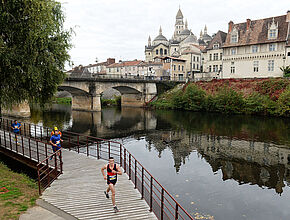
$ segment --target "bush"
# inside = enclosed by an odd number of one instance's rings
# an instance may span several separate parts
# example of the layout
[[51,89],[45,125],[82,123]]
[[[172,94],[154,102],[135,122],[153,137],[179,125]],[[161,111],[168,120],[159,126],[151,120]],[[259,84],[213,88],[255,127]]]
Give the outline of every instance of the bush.
[[288,86],[285,90],[280,96],[277,102],[278,104],[278,109],[277,111],[279,115],[284,116],[288,116],[289,118],[290,114],[290,85],[288,85]]
[[197,86],[193,84],[189,84],[191,85],[188,85],[182,98],[183,98],[184,109],[194,111],[199,111],[203,109],[204,107],[206,95],[206,92]]
[[251,94],[251,95],[246,98],[245,99],[245,107],[244,109],[245,113],[250,114],[266,114],[267,110],[266,103],[269,102],[269,98],[256,92],[255,92]]
[[241,113],[243,109],[244,105],[244,102],[242,94],[239,93],[232,89],[232,88],[225,86],[216,93],[217,94],[213,96],[213,102],[212,106],[213,106],[215,111],[223,113]]
[[180,90],[175,92],[172,94],[172,107],[175,109],[185,109],[186,103],[186,101],[183,96],[183,92],[184,91]]

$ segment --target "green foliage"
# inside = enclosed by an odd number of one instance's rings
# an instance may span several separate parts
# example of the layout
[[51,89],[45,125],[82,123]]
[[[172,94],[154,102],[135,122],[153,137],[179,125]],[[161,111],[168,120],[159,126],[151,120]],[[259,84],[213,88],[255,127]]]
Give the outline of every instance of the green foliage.
[[121,96],[114,96],[114,99],[101,99],[101,105],[104,106],[121,106]]
[[241,113],[241,109],[243,109],[244,103],[244,102],[242,94],[237,92],[231,88],[227,86],[226,86],[218,90],[217,94],[213,96],[213,102],[212,106],[214,106],[214,110],[218,112],[227,113]]
[[69,60],[69,56],[68,51],[71,47],[70,41],[72,30],[66,31],[63,27],[64,17],[60,3],[53,0],[5,0],[0,2],[0,71],[1,75],[0,100],[0,107],[8,107],[14,104],[20,103],[26,100],[43,104],[50,100],[56,91],[57,87],[65,78],[64,69],[65,62]]
[[260,94],[269,96],[271,99],[276,100],[277,100],[279,95],[281,94],[279,93],[289,85],[289,81],[288,80],[278,79],[280,80],[274,79],[269,79],[271,80],[266,80],[258,83],[257,86],[257,92],[261,93]]
[[206,95],[206,92],[197,86],[193,84],[189,84],[186,88],[185,92],[182,98],[183,98],[184,102],[184,109],[194,111],[199,111],[203,109]]
[[280,96],[277,102],[278,104],[278,111],[279,115],[282,115],[290,117],[290,84]]
[[280,67],[281,71],[283,72],[283,76],[286,77],[290,77],[290,66],[285,66],[287,67]]
[[256,92],[255,92],[251,94],[246,98],[245,99],[245,107],[244,109],[245,113],[250,114],[265,114],[267,109],[265,105],[266,101],[267,103],[269,98]]

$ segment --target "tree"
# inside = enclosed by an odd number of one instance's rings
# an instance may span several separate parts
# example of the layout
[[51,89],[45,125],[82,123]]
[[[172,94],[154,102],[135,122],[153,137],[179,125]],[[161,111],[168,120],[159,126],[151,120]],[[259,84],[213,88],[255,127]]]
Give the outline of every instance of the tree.
[[290,77],[290,66],[285,66],[287,67],[280,67],[280,68],[283,73],[284,77]]
[[26,100],[43,104],[50,100],[56,91],[58,85],[65,79],[64,66],[70,58],[68,51],[71,47],[71,38],[72,30],[65,30],[63,26],[64,18],[60,3],[53,0],[2,0],[0,3],[0,79],[1,83],[0,92],[0,107],[10,107],[11,105],[20,103]]

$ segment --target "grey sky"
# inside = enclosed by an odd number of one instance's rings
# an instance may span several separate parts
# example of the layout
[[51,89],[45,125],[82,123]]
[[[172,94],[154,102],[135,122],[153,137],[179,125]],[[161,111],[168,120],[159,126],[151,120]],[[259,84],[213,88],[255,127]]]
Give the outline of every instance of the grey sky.
[[257,19],[276,16],[284,14],[290,9],[289,0],[202,0],[198,1],[194,0],[61,0],[66,17],[65,27],[73,27],[76,34],[73,38],[74,48],[69,52],[75,65],[81,64],[86,65],[94,62],[97,56],[100,61],[104,61],[108,57],[115,57],[117,60],[144,59],[144,48],[150,34],[152,41],[158,34],[160,24],[163,30],[163,35],[168,38],[171,38],[174,30],[175,17],[180,4],[184,17],[188,20],[188,26],[198,38],[200,31],[206,23],[210,35],[220,30],[227,32],[228,23],[231,19],[235,23],[245,22],[247,18]]

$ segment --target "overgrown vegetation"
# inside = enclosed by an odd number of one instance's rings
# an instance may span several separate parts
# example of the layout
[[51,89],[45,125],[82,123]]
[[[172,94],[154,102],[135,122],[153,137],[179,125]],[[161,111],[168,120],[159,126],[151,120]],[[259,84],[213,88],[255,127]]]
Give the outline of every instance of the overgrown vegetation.
[[101,99],[101,105],[104,106],[121,106],[121,96],[114,96],[114,99]]
[[58,98],[54,98],[53,101],[54,103],[61,104],[71,104],[72,102],[72,98],[70,97],[56,97]]
[[34,206],[35,202],[38,197],[38,192],[37,183],[25,175],[16,173],[12,171],[5,165],[0,161],[0,188],[4,187],[9,191],[4,193],[4,189],[0,191],[0,219],[18,219],[21,213],[25,212],[28,208]]
[[284,77],[290,77],[290,66],[285,66],[287,67],[280,67],[280,68],[283,73]]
[[242,82],[236,81],[236,87],[229,81],[224,81],[219,87],[215,88],[208,82],[208,85],[201,84],[203,85],[193,83],[186,85],[182,88],[176,88],[165,94],[156,101],[151,104],[153,106],[157,108],[181,109],[193,111],[197,111],[216,112],[228,114],[249,114],[264,115],[283,116],[290,117],[290,84],[289,80],[283,79],[271,79],[269,80],[264,80],[256,82],[253,79],[251,89],[249,86],[249,82],[245,81],[246,89],[241,89]]

